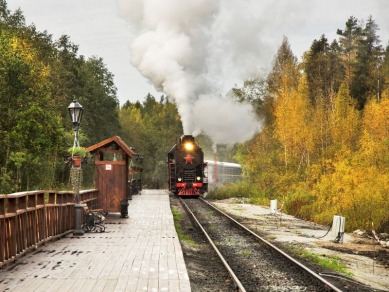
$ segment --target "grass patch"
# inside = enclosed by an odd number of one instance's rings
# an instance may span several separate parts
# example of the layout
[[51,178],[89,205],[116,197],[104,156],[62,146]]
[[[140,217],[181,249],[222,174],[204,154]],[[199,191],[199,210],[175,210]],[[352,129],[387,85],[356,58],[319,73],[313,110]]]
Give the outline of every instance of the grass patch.
[[209,217],[213,215],[214,213],[214,211],[210,210],[201,210],[199,213],[204,216],[207,217]]
[[214,225],[209,225],[208,228],[209,232],[210,230],[211,232],[216,230],[218,228]]
[[250,250],[244,249],[246,250],[242,250],[241,253],[243,255],[247,256],[252,255],[252,251]]
[[176,222],[180,222],[182,221],[182,217],[181,213],[176,209],[178,208],[172,207],[171,211],[172,210],[173,219],[176,224]]
[[228,238],[225,238],[224,240],[226,245],[236,245],[237,243],[236,239],[232,237]]
[[304,258],[324,268],[339,272],[349,276],[353,275],[340,263],[339,257],[334,257],[322,256],[303,250],[297,253]]
[[171,209],[173,217],[175,229],[176,229],[177,235],[180,241],[184,242],[189,245],[195,249],[199,249],[201,247],[195,242],[194,242],[192,238],[188,235],[184,233],[182,226],[182,216],[178,209],[174,207],[171,208],[173,209]]
[[254,197],[250,197],[248,202],[251,204],[263,206],[269,206],[270,200],[268,198],[260,196],[252,196]]

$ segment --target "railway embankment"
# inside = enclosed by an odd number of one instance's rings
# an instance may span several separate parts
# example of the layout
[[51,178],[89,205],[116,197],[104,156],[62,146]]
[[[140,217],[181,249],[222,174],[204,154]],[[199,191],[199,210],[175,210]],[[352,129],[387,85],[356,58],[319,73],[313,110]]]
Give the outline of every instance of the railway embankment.
[[261,206],[250,204],[244,199],[236,198],[231,199],[211,202],[217,207],[236,218],[246,226],[263,234],[271,241],[281,246],[292,249],[303,251],[307,254],[312,254],[324,258],[334,258],[342,265],[353,278],[365,284],[380,290],[389,291],[389,248],[385,247],[385,240],[381,240],[381,243],[371,236],[359,230],[352,233],[345,233],[341,243],[335,242],[335,238],[328,226],[324,226],[300,219],[283,213],[279,211],[272,213],[269,207]]

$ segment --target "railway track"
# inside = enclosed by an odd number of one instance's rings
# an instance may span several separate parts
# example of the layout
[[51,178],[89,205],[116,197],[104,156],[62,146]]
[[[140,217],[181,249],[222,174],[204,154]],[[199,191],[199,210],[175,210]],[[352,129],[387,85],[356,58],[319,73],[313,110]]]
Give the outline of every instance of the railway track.
[[247,228],[232,218],[204,200],[200,199],[180,199],[181,203],[205,235],[224,265],[234,282],[237,290],[242,291],[373,291],[375,290],[365,289],[360,287],[356,290],[354,286],[347,283],[336,286],[309,268],[299,262],[263,238]]

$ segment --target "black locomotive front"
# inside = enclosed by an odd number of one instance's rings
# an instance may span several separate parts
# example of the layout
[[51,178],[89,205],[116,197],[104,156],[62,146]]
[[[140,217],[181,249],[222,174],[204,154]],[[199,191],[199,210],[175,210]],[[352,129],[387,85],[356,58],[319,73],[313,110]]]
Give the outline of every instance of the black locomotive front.
[[169,190],[176,195],[181,196],[199,196],[207,191],[208,183],[204,173],[204,169],[206,165],[204,162],[204,156],[203,152],[192,135],[184,135],[179,140],[168,153],[168,158]]

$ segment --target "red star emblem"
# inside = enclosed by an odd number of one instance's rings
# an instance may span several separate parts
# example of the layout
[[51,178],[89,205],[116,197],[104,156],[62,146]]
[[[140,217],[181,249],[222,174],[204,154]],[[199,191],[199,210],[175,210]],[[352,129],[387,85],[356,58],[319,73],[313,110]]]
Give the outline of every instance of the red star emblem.
[[192,164],[193,162],[194,157],[189,154],[186,154],[188,155],[184,157],[185,163],[186,164],[190,164],[188,163]]

